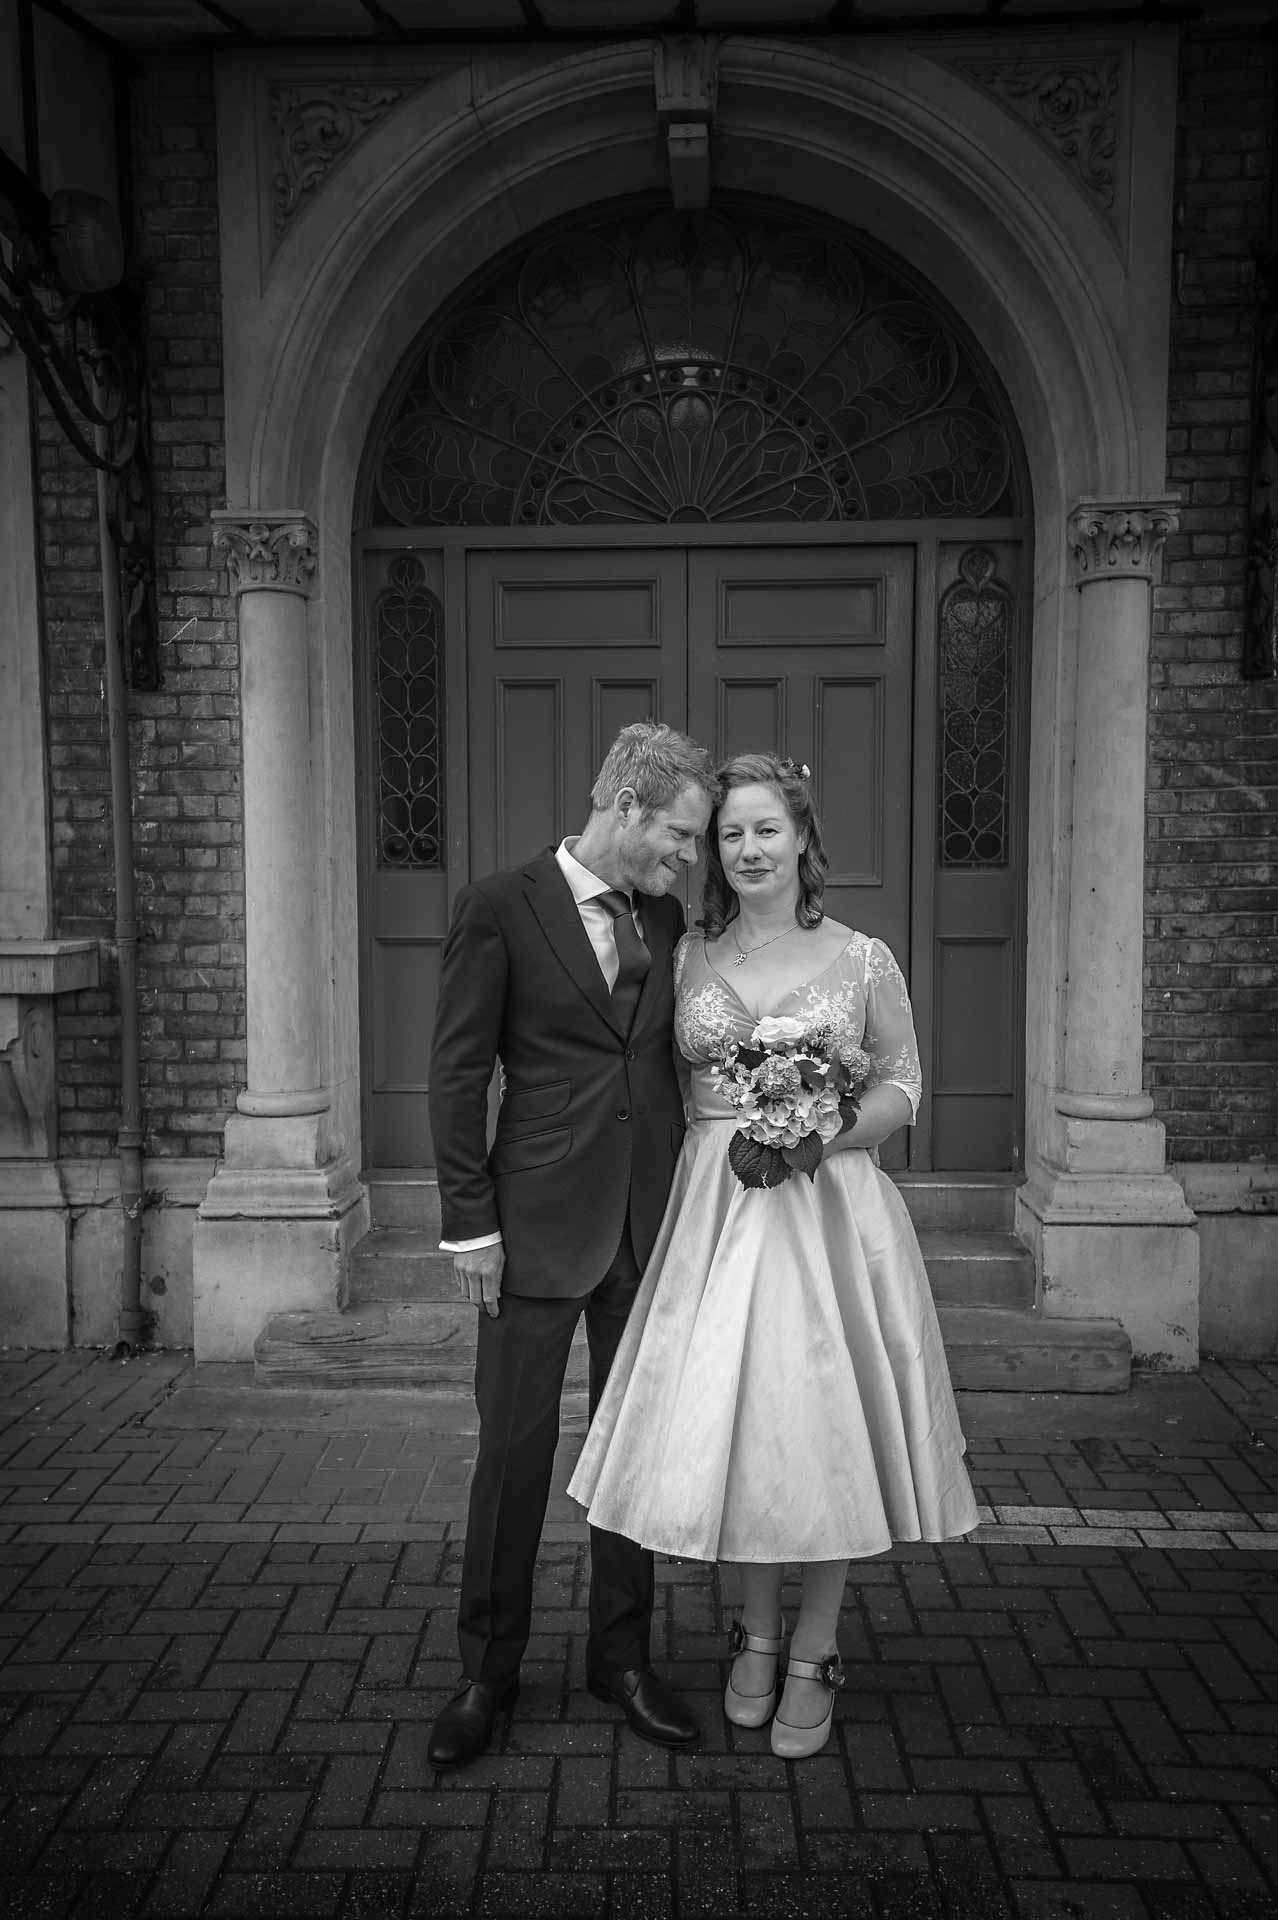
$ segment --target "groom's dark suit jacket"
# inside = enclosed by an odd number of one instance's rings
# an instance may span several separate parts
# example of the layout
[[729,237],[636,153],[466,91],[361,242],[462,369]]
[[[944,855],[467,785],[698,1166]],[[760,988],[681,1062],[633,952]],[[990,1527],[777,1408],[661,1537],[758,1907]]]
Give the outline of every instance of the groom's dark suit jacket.
[[[551,849],[519,868],[500,872],[462,889],[444,949],[431,1066],[430,1103],[445,1239],[466,1241],[500,1229],[506,1253],[502,1290],[529,1297],[570,1297],[585,1294],[604,1275],[617,1249],[629,1207],[632,1242],[640,1266],[646,1262],[662,1218],[684,1129],[683,1106],[674,1066],[672,954],[685,923],[677,900],[641,897],[640,910],[651,963],[629,1033],[620,1030],[594,949]],[[487,1093],[495,1058],[500,1057],[507,1081],[491,1152],[487,1142]]]

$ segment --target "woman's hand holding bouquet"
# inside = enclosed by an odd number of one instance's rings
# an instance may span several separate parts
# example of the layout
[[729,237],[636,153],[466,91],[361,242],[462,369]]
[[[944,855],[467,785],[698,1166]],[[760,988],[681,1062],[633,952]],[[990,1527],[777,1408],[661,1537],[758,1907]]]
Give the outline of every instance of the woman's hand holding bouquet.
[[858,1095],[872,1066],[868,1055],[859,1047],[836,1049],[829,1029],[796,1017],[766,1017],[757,1024],[748,1044],[733,1043],[726,1048],[713,1074],[716,1089],[738,1113],[737,1128],[729,1148],[729,1162],[740,1183],[747,1188],[773,1188],[800,1170],[814,1180],[826,1143],[833,1140],[855,1117],[859,1109]]

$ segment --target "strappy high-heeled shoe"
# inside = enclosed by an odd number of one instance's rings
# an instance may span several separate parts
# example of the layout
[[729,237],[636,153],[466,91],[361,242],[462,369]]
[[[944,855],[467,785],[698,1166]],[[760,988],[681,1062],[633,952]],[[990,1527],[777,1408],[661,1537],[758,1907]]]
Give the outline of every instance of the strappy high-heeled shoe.
[[[776,1668],[785,1644],[784,1619],[777,1636],[759,1636],[745,1631],[740,1620],[733,1620],[728,1651],[734,1665],[725,1690],[724,1709],[726,1717],[736,1725],[751,1728],[762,1727],[774,1712],[777,1697]],[[733,1684],[736,1657],[746,1651],[773,1657],[773,1684],[766,1693],[758,1695],[741,1694]]]
[[773,1719],[771,1731],[771,1747],[774,1754],[784,1759],[795,1760],[811,1757],[826,1745],[831,1732],[835,1694],[845,1685],[845,1674],[838,1652],[829,1655],[819,1662],[804,1661],[791,1656],[788,1662],[788,1676],[820,1681],[829,1689],[830,1697],[826,1713],[821,1721],[812,1727],[796,1726],[777,1717]]

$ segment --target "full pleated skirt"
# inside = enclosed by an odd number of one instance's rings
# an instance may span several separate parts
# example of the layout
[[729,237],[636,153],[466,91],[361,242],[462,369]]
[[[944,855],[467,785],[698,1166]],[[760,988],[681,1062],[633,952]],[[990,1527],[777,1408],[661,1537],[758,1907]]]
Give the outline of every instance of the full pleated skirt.
[[733,1121],[710,1119],[689,1128],[662,1228],[568,1492],[588,1509],[590,1522],[673,1556],[704,1561],[803,1562],[868,1557],[899,1541],[940,1541],[963,1535],[978,1523],[955,1403],[922,1255],[904,1202],[895,1186],[861,1149],[830,1155],[812,1180],[798,1174],[772,1190],[743,1190],[726,1161]]

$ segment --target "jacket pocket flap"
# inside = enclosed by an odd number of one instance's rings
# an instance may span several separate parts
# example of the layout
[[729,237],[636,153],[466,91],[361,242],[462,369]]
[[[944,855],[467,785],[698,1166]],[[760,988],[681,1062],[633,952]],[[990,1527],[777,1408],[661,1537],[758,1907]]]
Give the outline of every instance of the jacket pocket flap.
[[490,1169],[496,1176],[534,1168],[552,1163],[564,1157],[570,1149],[573,1136],[571,1128],[559,1128],[544,1133],[504,1140],[495,1144],[490,1153]]
[[561,1112],[567,1107],[571,1096],[571,1082],[562,1080],[531,1087],[507,1087],[503,1102],[504,1117],[511,1123],[520,1123],[549,1117]]

